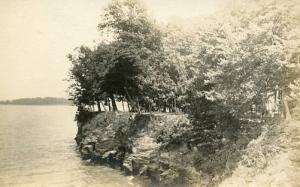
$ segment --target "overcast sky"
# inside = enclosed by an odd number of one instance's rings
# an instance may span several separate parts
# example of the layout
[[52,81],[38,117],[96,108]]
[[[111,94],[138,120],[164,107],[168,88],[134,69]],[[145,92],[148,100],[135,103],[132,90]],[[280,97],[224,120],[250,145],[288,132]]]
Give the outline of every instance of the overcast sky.
[[[93,40],[99,38],[96,27],[101,20],[100,15],[103,10],[111,0],[0,0],[0,100],[28,97],[43,97],[48,96],[63,97],[67,97],[66,90],[69,84],[64,80],[67,76],[70,65],[66,57],[75,47],[84,44],[91,45]],[[220,5],[220,0],[144,0],[147,6],[151,15],[159,21],[166,22],[174,17],[181,18],[187,18],[199,16],[208,16],[216,12]]]

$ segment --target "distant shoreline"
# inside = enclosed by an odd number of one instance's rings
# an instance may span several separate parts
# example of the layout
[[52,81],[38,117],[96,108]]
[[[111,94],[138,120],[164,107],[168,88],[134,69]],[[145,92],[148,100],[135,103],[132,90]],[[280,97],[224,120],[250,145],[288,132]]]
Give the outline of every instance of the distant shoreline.
[[45,105],[51,106],[58,105],[71,106],[72,104],[73,103],[69,100],[65,98],[51,97],[37,97],[33,98],[23,98],[11,100],[0,101],[0,105],[36,105],[34,106]]
[[4,104],[0,103],[0,106],[74,106],[71,104]]

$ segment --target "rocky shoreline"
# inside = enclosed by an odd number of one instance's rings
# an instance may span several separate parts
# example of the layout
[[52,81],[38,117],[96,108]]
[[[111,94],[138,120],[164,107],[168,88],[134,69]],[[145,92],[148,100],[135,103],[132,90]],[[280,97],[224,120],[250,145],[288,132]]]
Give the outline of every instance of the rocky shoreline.
[[101,113],[84,123],[78,122],[78,132],[76,138],[79,149],[83,159],[90,159],[95,162],[107,165],[111,167],[121,169],[128,175],[138,176],[146,179],[147,183],[152,185],[171,186],[177,185],[182,186],[192,182],[197,181],[190,178],[198,174],[193,166],[190,152],[192,151],[185,142],[171,142],[165,138],[171,138],[177,134],[169,133],[170,129],[177,130],[182,134],[184,130],[189,129],[190,124],[188,118],[182,114],[146,114],[124,113]]
[[[264,133],[253,133],[260,131],[255,128],[251,130],[245,128],[239,135],[236,140],[227,142],[225,140],[223,144],[216,152],[209,153],[210,148],[205,148],[206,144],[197,142],[192,132],[192,126],[190,121],[185,114],[163,113],[146,113],[140,114],[124,112],[106,112],[91,115],[86,121],[78,120],[78,132],[75,139],[83,159],[89,159],[93,162],[108,166],[123,171],[125,175],[135,176],[134,180],[142,186],[161,186],[165,187],[172,186],[239,186],[242,182],[237,182],[245,178],[250,178],[249,181],[260,176],[268,168],[272,167],[272,163],[285,152],[281,147],[286,147],[293,136],[291,128],[285,125],[290,123],[284,121],[278,125],[271,123],[262,127]],[[274,168],[270,175],[275,179],[277,175]],[[235,175],[242,175],[248,176],[237,179]],[[244,182],[244,186],[251,186],[251,183]],[[223,138],[227,133],[223,131]],[[248,132],[247,136],[242,132]]]
[[[135,176],[136,179],[142,178],[143,183],[142,186],[181,186],[216,186],[225,178],[231,175],[242,154],[242,150],[253,137],[246,139],[246,137],[240,137],[236,140],[230,137],[237,131],[225,130],[222,131],[225,141],[219,143],[219,149],[213,148],[214,144],[203,143],[202,137],[193,133],[193,127],[187,115],[171,113],[144,113],[140,114],[125,112],[104,112],[102,113],[88,113],[81,115],[82,119],[77,119],[78,125],[78,132],[75,139],[83,159],[89,159],[94,162],[124,171],[124,174]],[[245,130],[251,134],[249,130]]]

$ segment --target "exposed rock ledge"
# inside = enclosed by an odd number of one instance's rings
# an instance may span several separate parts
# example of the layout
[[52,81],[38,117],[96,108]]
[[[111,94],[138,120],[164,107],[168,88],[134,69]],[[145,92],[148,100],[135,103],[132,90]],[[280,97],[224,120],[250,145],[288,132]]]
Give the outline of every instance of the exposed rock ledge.
[[[257,186],[299,186],[300,167],[299,162],[299,134],[300,124],[296,121],[287,122],[285,121],[278,125],[274,124],[264,126],[263,131],[259,137],[250,139],[250,143],[238,143],[246,141],[244,136],[239,137],[236,144],[229,143],[221,149],[228,152],[224,163],[225,157],[217,153],[205,157],[212,157],[212,161],[208,160],[204,160],[199,167],[197,158],[201,158],[208,152],[199,151],[199,146],[183,141],[179,136],[187,136],[186,140],[191,139],[190,123],[185,115],[165,114],[143,114],[121,113],[102,113],[96,115],[87,122],[82,123],[78,123],[78,132],[76,139],[81,153],[84,159],[88,159],[120,169],[129,175],[139,176],[145,179],[146,183],[153,185],[158,184],[162,186]],[[228,168],[221,177],[220,173],[214,174],[204,167],[207,166],[215,168],[223,163]],[[245,145],[245,149],[241,149],[238,145]],[[231,163],[234,167],[229,167]]]
[[[188,163],[191,159],[188,154],[190,150],[185,142],[173,142],[173,146],[167,145],[160,141],[160,137],[165,137],[171,135],[168,131],[176,129],[181,130],[189,127],[189,121],[185,115],[181,114],[144,114],[122,113],[100,113],[84,124],[78,123],[78,132],[76,139],[80,151],[84,159],[91,159],[94,161],[124,170],[126,174],[145,177],[152,185],[155,184],[169,185],[176,184],[181,186],[188,181],[195,181],[189,178],[198,174],[196,173],[192,163]],[[177,135],[172,133],[173,137]],[[181,165],[180,169],[177,165]]]

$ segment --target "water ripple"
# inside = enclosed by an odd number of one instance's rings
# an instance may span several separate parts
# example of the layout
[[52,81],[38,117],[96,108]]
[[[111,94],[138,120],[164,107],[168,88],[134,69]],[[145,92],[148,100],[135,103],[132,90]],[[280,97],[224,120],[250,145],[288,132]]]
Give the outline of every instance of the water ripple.
[[90,163],[85,162],[81,160],[76,148],[74,137],[77,127],[73,120],[76,111],[74,107],[66,106],[36,106],[32,107],[28,106],[0,106],[0,176],[0,187],[13,186],[58,186],[69,187],[73,186],[80,187],[96,186],[103,187],[122,187],[131,186],[129,177],[123,176],[119,171],[109,168],[101,166],[96,166]]

